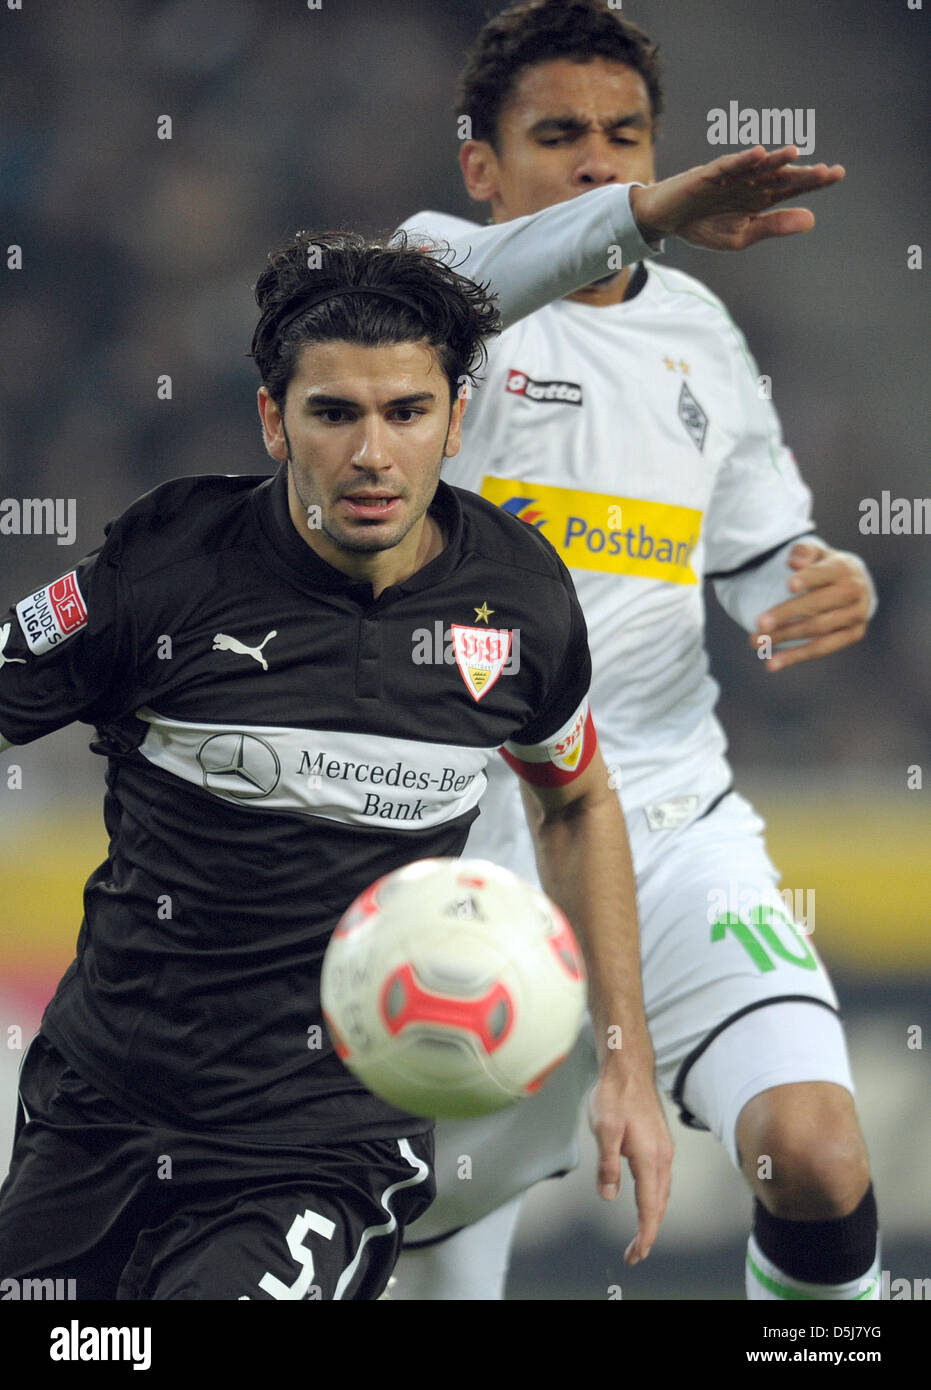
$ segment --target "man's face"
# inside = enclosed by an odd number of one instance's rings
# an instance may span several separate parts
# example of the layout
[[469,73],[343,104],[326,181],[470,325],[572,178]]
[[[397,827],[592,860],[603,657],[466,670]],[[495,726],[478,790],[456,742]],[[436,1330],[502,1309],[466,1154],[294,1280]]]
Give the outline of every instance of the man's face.
[[[290,458],[291,513],[309,544],[332,563],[397,547],[409,537],[408,547],[416,545],[423,519],[436,490],[444,457],[458,453],[463,400],[450,401],[449,383],[431,346],[419,341],[372,347],[334,341],[305,346],[299,353],[281,414],[263,386],[258,395],[268,451],[279,460]],[[319,508],[320,527],[307,528],[307,508]]]
[[652,182],[655,176],[650,97],[644,79],[631,67],[608,59],[596,58],[584,63],[561,59],[535,65],[523,71],[499,120],[497,152],[483,142],[470,142],[463,152],[463,168],[471,196],[490,203],[496,223],[538,211],[607,183]]

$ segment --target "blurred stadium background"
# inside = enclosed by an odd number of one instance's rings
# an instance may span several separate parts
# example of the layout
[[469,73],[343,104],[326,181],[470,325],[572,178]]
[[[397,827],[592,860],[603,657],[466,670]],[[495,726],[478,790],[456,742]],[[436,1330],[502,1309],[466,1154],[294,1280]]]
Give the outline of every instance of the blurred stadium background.
[[[23,247],[23,269],[5,271],[0,299],[0,497],[76,498],[77,544],[65,549],[52,537],[0,536],[5,606],[97,546],[104,523],[146,489],[181,473],[268,471],[254,406],[255,372],[246,355],[255,318],[250,289],[269,249],[301,227],[387,231],[415,210],[433,207],[482,218],[459,187],[453,89],[463,50],[494,3],[326,0],[316,9],[298,0],[31,0],[0,17],[0,241]],[[926,236],[928,162],[921,154],[929,45],[926,15],[901,0],[632,0],[623,10],[663,46],[668,108],[658,155],[661,176],[715,156],[706,139],[710,108],[740,105],[815,108],[816,158],[846,163],[847,182],[816,201],[815,234],[725,258],[674,246],[670,259],[720,292],[751,342],[815,498],[818,529],[838,546],[858,551],[872,567],[882,601],[865,645],[769,679],[740,633],[709,604],[710,643],[739,786],[769,820],[771,853],[789,887],[816,895],[815,942],[831,964],[846,1016],[885,1234],[884,1264],[893,1279],[931,1275],[931,1010],[931,852],[931,571],[928,536],[860,536],[858,502],[883,491],[913,499],[928,492],[927,298],[923,271],[907,269],[907,251]],[[27,1040],[74,949],[83,880],[104,855],[100,773],[81,727],[0,757],[0,1172],[8,1160],[20,1029]],[[629,1192],[610,1210],[596,1203],[590,1154],[573,1177],[538,1188],[525,1209],[511,1297],[604,1298],[609,1284],[622,1284],[624,1298],[739,1298],[750,1199],[712,1141],[673,1124],[678,1150],[670,1214],[650,1262],[628,1273],[620,1254],[634,1227]],[[158,374],[172,375],[172,400],[156,398]],[[156,139],[158,116],[172,116],[172,140]],[[926,787],[908,789],[908,769],[919,766]]]

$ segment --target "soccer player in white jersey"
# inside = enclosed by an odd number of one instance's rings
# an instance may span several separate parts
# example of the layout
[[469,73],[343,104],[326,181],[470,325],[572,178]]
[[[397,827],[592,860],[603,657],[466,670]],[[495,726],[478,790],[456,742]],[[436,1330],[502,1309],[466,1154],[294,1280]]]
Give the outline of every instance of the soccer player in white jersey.
[[[626,197],[647,243],[675,228],[650,217],[649,204],[654,176],[654,133],[663,102],[655,50],[643,34],[600,0],[524,0],[487,23],[468,58],[457,106],[473,123],[460,157],[468,192],[491,209],[495,232],[438,213],[419,213],[405,225],[452,244],[466,274],[490,277],[510,328],[492,348],[488,372],[466,415],[464,449],[447,474],[542,530],[571,569],[586,614],[595,667],[591,698],[607,762],[615,767],[637,872],[645,1004],[660,1085],[675,1099],[685,1122],[711,1130],[743,1173],[756,1199],[745,1267],[748,1298],[846,1300],[878,1297],[877,1215],[836,998],[816,951],[786,912],[755,811],[732,787],[703,641],[702,577],[711,577],[724,609],[772,654],[771,671],[839,650],[862,637],[875,600],[869,577],[858,558],[835,551],[814,533],[809,499],[745,342],[718,299],[695,279],[654,261],[618,266],[607,246]],[[593,1076],[586,1038],[537,1099],[490,1119],[437,1126],[439,1199],[409,1231],[392,1298],[500,1298],[522,1191],[534,1182],[572,1166],[577,1107]],[[535,878],[533,847],[505,775],[492,781],[467,847]],[[584,195],[603,209],[603,271],[566,299],[565,262],[576,275],[595,266],[581,234],[574,262],[565,238],[533,237],[533,214]],[[472,1155],[472,1181],[457,1182],[457,1157]],[[511,222],[522,237],[519,254],[498,233]],[[631,1242],[630,1263],[649,1252]]]

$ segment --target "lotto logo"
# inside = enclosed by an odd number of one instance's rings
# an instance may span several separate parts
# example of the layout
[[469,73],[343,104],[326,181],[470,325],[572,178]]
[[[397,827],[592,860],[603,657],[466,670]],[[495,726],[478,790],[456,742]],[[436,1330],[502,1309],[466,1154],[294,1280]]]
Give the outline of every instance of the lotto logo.
[[87,621],[87,609],[78,584],[76,572],[72,571],[39,590],[16,605],[16,613],[32,654],[40,655],[52,649],[84,626]]
[[517,369],[510,369],[506,385],[506,391],[511,394],[520,395],[535,402],[557,402],[579,406],[583,403],[581,386],[576,383],[561,381],[535,381]]

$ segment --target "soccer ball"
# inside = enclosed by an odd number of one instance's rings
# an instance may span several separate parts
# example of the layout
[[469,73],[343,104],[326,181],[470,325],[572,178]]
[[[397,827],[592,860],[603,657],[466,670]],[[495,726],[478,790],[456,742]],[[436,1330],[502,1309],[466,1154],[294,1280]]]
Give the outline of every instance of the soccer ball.
[[585,974],[581,954],[567,918],[545,895],[502,867],[484,860],[434,858],[415,862],[376,881],[347,909],[327,947],[322,970],[322,1007],[338,1055],[367,1088],[399,1108],[421,1116],[452,1118],[491,1113],[535,1092],[571,1049],[579,1030],[585,1006]]

